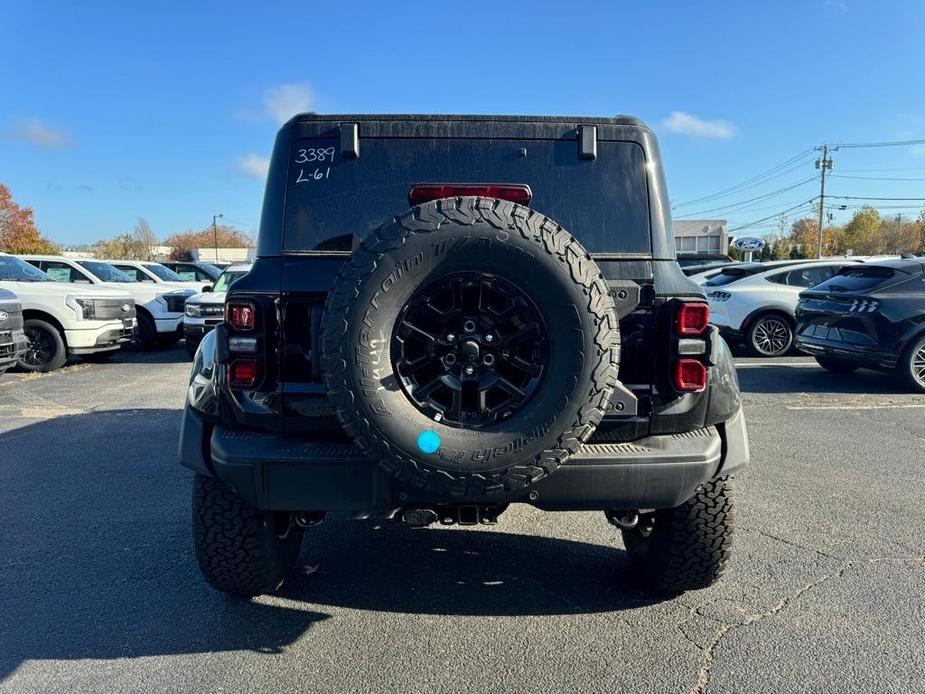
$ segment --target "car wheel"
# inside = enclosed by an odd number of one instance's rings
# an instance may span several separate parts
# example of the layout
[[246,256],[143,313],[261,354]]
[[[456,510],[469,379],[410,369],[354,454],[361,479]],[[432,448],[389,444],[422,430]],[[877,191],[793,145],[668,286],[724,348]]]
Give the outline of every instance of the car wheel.
[[907,383],[917,392],[925,392],[925,336],[922,336],[908,348],[904,359],[901,366]]
[[729,477],[706,482],[690,500],[677,507],[659,510],[641,517],[636,527],[622,530],[625,547],[631,561],[647,584],[659,590],[674,592],[705,588],[716,582],[723,574],[731,554],[735,515],[733,489]]
[[135,341],[139,349],[147,350],[153,347],[157,339],[157,332],[156,325],[152,317],[145,313],[138,312],[137,317],[137,327],[135,337]]
[[373,461],[402,482],[435,494],[478,497],[527,488],[555,470],[591,436],[604,414],[618,377],[619,328],[609,290],[599,268],[581,245],[556,222],[528,208],[489,198],[457,197],[421,204],[373,232],[340,270],[323,312],[321,351],[323,379],[344,429]]
[[61,367],[66,363],[67,351],[62,335],[54,326],[47,322],[37,319],[28,319],[24,321],[23,328],[27,341],[27,350],[20,360],[19,365],[22,370],[33,372],[47,372],[55,370]]
[[759,357],[776,357],[785,355],[792,347],[794,337],[791,325],[787,318],[778,314],[766,314],[755,319],[748,329],[746,337],[746,345],[751,355]]
[[835,373],[850,373],[858,369],[860,365],[854,362],[834,357],[822,356],[816,356],[815,359],[820,366],[829,371]]
[[196,556],[202,573],[207,582],[217,590],[241,597],[250,597],[270,592],[279,588],[296,563],[304,531],[292,522],[291,514],[276,513],[255,509],[218,478],[195,475],[193,493],[193,531]]

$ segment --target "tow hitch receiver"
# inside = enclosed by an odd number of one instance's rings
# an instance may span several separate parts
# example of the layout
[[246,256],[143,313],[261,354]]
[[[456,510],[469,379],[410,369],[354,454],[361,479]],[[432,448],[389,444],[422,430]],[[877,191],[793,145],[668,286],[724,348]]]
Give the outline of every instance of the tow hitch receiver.
[[498,516],[506,509],[507,505],[497,506],[461,505],[459,506],[441,506],[429,508],[410,508],[402,510],[401,517],[403,522],[414,527],[423,527],[439,521],[443,525],[452,525],[457,524],[467,526],[482,524],[489,525],[497,523]]

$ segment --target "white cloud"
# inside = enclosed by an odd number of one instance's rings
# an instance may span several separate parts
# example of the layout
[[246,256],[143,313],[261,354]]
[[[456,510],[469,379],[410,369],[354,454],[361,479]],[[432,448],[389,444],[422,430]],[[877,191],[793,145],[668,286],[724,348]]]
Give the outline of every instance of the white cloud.
[[47,149],[61,148],[71,146],[71,141],[69,137],[64,131],[53,128],[34,118],[19,121],[13,128],[12,135],[14,139]]
[[668,131],[693,137],[711,139],[731,139],[735,134],[735,127],[727,121],[721,120],[704,120],[694,115],[679,111],[673,111],[670,116],[662,121],[662,126]]
[[268,90],[265,96],[265,106],[267,114],[280,124],[284,123],[296,114],[312,110],[314,99],[312,90],[309,85],[302,83],[291,83],[276,86]]
[[264,180],[268,172],[270,160],[266,157],[251,153],[237,158],[235,162],[236,167],[240,172],[249,177],[260,180]]

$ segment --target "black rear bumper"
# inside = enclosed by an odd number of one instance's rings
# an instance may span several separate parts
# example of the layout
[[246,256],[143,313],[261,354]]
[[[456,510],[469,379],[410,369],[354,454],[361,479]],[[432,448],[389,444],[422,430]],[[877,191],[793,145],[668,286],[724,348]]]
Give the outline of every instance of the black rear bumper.
[[486,499],[434,498],[423,491],[401,486],[351,444],[316,441],[207,425],[187,406],[181,430],[179,457],[183,464],[201,474],[217,475],[256,508],[281,510],[339,511],[353,513],[386,513],[404,505],[482,503],[503,504],[521,501],[546,510],[587,510],[665,508],[679,505],[693,495],[699,485],[710,479],[733,472],[748,462],[747,432],[741,410],[724,424],[684,433],[649,436],[630,443],[587,444],[555,472],[525,490],[503,492]]

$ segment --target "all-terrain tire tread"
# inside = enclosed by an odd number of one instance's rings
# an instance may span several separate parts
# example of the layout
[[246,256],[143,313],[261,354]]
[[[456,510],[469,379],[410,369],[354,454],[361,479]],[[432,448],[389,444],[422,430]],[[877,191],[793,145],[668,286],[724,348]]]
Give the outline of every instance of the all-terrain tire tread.
[[217,590],[243,597],[250,597],[273,591],[279,588],[297,560],[303,532],[294,526],[285,538],[278,538],[268,513],[254,508],[218,478],[196,475],[193,488],[193,530],[195,550],[198,562],[206,581]]
[[624,542],[631,559],[638,567],[646,581],[660,590],[675,592],[705,588],[716,582],[724,573],[731,555],[735,518],[733,485],[728,477],[708,481],[701,486],[693,497],[683,504],[674,508],[656,511],[653,535],[644,538],[636,529],[623,531]]

